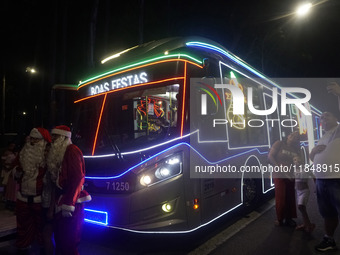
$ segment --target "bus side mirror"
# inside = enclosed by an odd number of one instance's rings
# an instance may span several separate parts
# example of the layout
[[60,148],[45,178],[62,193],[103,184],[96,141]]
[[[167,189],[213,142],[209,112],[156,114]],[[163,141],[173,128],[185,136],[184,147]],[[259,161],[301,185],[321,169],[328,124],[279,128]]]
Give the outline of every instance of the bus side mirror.
[[208,58],[204,58],[202,62],[203,62],[203,66],[204,68],[208,68],[209,66],[209,59]]

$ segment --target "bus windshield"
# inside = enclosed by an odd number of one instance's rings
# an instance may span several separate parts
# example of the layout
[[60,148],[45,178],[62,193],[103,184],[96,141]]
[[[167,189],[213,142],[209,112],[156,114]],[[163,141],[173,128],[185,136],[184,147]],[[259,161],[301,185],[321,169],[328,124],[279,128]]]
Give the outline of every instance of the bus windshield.
[[[77,103],[76,117],[73,131],[74,135],[73,140],[82,150],[85,156],[90,154],[97,155],[115,153],[142,148],[148,146],[177,135],[178,131],[177,121],[179,84],[155,87],[143,89],[133,90],[115,93],[108,93],[104,102],[104,95],[88,99]],[[101,110],[103,114],[100,116]]]

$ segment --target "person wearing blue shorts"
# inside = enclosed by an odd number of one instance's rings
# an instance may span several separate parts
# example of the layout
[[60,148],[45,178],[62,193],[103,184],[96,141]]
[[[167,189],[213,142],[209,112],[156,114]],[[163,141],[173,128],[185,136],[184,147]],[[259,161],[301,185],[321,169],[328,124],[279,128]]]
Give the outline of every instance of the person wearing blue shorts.
[[[310,157],[314,164],[314,174],[316,178],[316,182],[317,200],[320,213],[324,220],[324,224],[325,234],[323,240],[314,248],[318,251],[323,252],[334,250],[338,249],[337,248],[334,238],[334,234],[339,222],[340,210],[340,159],[339,155],[340,147],[340,127],[338,124],[336,116],[332,113],[328,112],[323,112],[320,118],[322,126],[326,133],[320,138],[317,145],[311,150]],[[336,83],[332,83],[327,88],[328,92],[332,93],[338,96],[338,100],[340,104],[340,86]]]

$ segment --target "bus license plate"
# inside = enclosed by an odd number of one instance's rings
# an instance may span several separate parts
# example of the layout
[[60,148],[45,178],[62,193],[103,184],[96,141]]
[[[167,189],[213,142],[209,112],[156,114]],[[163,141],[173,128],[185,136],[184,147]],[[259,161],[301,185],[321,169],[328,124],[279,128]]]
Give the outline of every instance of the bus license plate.
[[122,180],[120,181],[114,180],[116,181],[106,180],[86,180],[85,187],[86,190],[90,193],[100,193],[104,194],[111,193],[109,194],[125,193],[129,193],[133,192],[134,188],[134,186],[131,181],[126,181]]
[[107,181],[106,184],[106,191],[112,193],[126,193],[130,192],[132,188],[130,183],[126,181]]

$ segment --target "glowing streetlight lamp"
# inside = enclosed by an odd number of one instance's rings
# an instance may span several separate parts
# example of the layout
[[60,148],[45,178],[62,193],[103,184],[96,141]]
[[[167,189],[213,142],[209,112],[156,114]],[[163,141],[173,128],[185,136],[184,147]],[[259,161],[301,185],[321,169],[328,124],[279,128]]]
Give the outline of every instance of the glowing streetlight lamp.
[[[35,101],[34,105],[33,116],[33,123],[35,127],[36,124],[37,118],[38,106],[38,105]],[[27,72],[29,76],[34,75],[32,76],[36,75],[37,71],[34,67],[26,67],[26,74]],[[30,80],[28,85],[29,91],[30,91],[31,87],[31,82]],[[27,112],[23,112],[23,116],[26,116],[27,114]],[[40,108],[41,104],[39,107]],[[28,92],[30,93],[32,92],[30,92]]]
[[312,8],[312,4],[310,3],[303,3],[305,4],[301,4],[296,10],[296,12],[297,16],[302,17],[308,14],[311,8]]
[[36,69],[32,67],[27,67],[26,70],[26,72],[32,73],[32,74],[36,73]]

